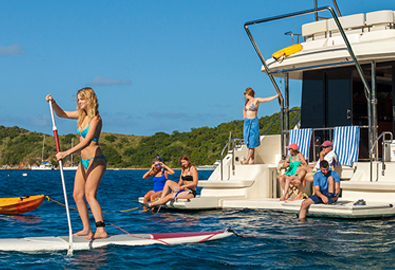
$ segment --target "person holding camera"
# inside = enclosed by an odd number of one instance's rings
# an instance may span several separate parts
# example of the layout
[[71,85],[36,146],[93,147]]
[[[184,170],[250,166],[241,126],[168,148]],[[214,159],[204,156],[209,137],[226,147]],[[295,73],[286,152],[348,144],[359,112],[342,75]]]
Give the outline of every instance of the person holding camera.
[[[144,203],[147,203],[149,201],[153,201],[160,196],[167,180],[168,180],[168,174],[172,175],[175,173],[173,169],[164,164],[159,157],[157,157],[153,159],[152,163],[153,163],[149,171],[148,171],[143,175],[143,179],[147,179],[153,176],[154,185],[153,190],[148,191],[144,196]],[[144,211],[148,211],[146,207],[144,207]]]
[[156,206],[166,204],[169,200],[184,199],[191,199],[196,197],[196,187],[198,183],[198,173],[196,167],[192,165],[191,160],[188,156],[184,155],[180,158],[182,169],[179,182],[177,183],[171,180],[168,180],[165,185],[160,199],[153,202],[142,203],[143,207],[152,208]]

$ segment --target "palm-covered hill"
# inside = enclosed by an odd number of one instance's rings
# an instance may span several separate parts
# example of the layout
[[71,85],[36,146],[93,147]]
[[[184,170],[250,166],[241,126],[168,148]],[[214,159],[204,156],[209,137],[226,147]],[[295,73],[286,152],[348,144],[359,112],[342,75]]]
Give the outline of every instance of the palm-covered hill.
[[[99,142],[108,162],[108,167],[123,168],[146,168],[150,166],[152,159],[159,154],[167,165],[175,167],[179,167],[178,160],[180,156],[185,154],[191,157],[195,165],[211,164],[220,158],[220,154],[223,148],[228,141],[230,133],[233,138],[242,138],[243,121],[239,120],[226,123],[223,123],[216,127],[211,128],[207,127],[192,128],[190,132],[181,132],[175,131],[171,134],[159,132],[151,136],[139,136],[120,134],[106,133],[102,133]],[[16,168],[27,168],[32,165],[41,163],[42,146],[44,134],[42,133],[31,132],[25,129],[17,127],[8,127],[0,126],[0,165],[6,165]],[[50,160],[53,164],[57,164],[55,157],[56,151],[54,139],[51,135],[45,134],[44,160]],[[279,112],[269,116],[259,118],[261,135],[265,133],[274,120],[278,123]],[[70,147],[73,138],[76,144],[80,138],[77,134],[69,134],[60,136],[60,143],[62,151]],[[280,133],[280,126],[276,124],[272,126],[267,134],[276,134]],[[296,111],[290,114],[290,121],[294,120],[291,128],[299,119]],[[79,155],[74,155],[74,162],[79,162]],[[70,164],[69,156],[65,162],[66,166]]]

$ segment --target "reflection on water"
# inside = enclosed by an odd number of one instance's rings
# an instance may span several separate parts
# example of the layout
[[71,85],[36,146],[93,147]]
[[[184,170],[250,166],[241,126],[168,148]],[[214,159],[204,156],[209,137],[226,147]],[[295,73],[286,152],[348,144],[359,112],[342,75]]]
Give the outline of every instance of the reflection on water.
[[22,222],[31,223],[39,223],[43,220],[40,217],[32,215],[1,215],[0,213],[0,219],[8,220],[14,220]]
[[91,250],[86,250],[78,252],[75,252],[75,256],[74,254],[72,260],[73,265],[76,265],[75,269],[86,269],[88,270],[93,269],[91,270],[96,269],[100,267],[106,267],[107,265],[108,258],[111,253],[105,247],[103,248],[99,248]]

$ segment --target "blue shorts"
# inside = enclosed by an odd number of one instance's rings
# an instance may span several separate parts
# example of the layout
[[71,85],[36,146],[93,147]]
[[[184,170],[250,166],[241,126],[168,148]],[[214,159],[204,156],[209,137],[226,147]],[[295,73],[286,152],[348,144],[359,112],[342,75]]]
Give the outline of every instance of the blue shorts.
[[[313,195],[308,198],[310,199],[316,204],[324,203],[320,197],[316,195]],[[323,192],[322,194],[327,197],[328,197],[328,192]],[[329,197],[328,200],[329,202]]]

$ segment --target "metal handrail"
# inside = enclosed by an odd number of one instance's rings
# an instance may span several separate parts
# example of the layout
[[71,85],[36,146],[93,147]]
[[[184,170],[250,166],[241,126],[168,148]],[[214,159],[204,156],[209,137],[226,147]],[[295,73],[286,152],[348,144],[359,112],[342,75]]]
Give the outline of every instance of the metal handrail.
[[[243,141],[243,139],[239,138],[232,138],[234,139],[230,139],[224,147],[222,151],[221,152],[221,164],[220,162],[221,170],[220,179],[222,182],[223,178],[223,155],[226,148],[232,143],[232,168],[233,172],[235,170],[234,161],[234,157],[235,141]],[[228,151],[229,153],[229,150]]]
[[[288,18],[314,13],[316,14],[321,11],[328,10],[331,14],[337,27],[339,30],[349,53],[352,59],[355,64],[357,71],[364,85],[365,96],[368,102],[368,115],[369,137],[369,141],[371,144],[372,138],[371,134],[372,130],[372,126],[371,107],[372,103],[371,94],[371,89],[367,82],[362,69],[359,63],[356,58],[355,54],[337,16],[335,13],[333,7],[327,6],[293,13],[260,19],[252,21],[246,22],[244,25],[245,30],[253,46],[265,69],[276,91],[279,96],[279,102],[281,109],[282,118],[281,125],[281,142],[282,146],[281,148],[282,156],[284,156],[284,136],[283,127],[284,121],[283,117],[284,109],[284,99],[275,80],[273,76],[270,72],[270,70],[265,60],[248,27],[250,25],[254,25],[267,22]],[[335,4],[335,5],[338,10],[337,4]]]
[[[278,123],[276,123],[279,118],[281,115],[280,113],[272,122],[268,128],[266,130],[263,135],[267,135],[267,134],[272,127],[274,125]],[[297,110],[298,113],[291,122],[290,126],[291,124],[291,127],[293,123],[294,124],[296,119],[297,119],[301,112],[301,109],[292,109],[294,110],[289,110],[289,112],[294,112],[294,111],[296,112]]]
[[[315,147],[315,133],[317,131],[333,131],[334,129],[334,127],[328,127],[324,128],[312,128],[312,141]],[[313,154],[314,160],[309,160],[309,162],[313,162],[317,161],[315,159],[316,153],[315,148],[314,146],[313,149]],[[368,126],[359,126],[360,129],[364,128],[368,128]],[[329,140],[332,141],[332,134],[330,134]],[[285,133],[289,133],[289,130],[284,130]]]
[[[385,143],[392,143],[393,139],[393,135],[392,132],[386,131],[385,131],[380,134],[380,135],[375,141],[372,146],[369,152],[369,155],[372,156],[373,152],[374,150],[375,152],[375,147],[379,140],[383,137],[382,148],[383,149],[384,142]],[[373,178],[373,170],[372,172],[373,166],[373,162],[371,157],[370,160],[370,182],[372,182]],[[383,152],[382,163],[382,174],[384,177],[385,163],[384,154]],[[377,162],[376,175],[376,180],[374,181],[378,181],[378,164]],[[390,140],[385,140],[385,135],[390,135]]]

